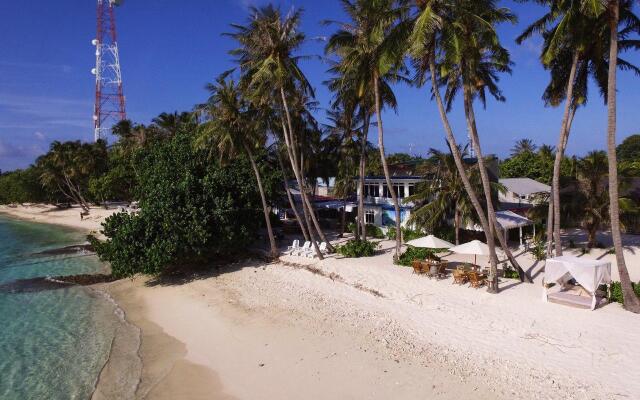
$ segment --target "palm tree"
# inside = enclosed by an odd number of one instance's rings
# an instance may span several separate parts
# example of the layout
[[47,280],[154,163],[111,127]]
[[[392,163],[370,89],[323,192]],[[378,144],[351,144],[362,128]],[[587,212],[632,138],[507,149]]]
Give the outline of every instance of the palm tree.
[[[403,67],[402,60],[402,44],[395,28],[402,15],[402,9],[396,6],[396,0],[341,0],[344,10],[350,19],[350,23],[340,23],[340,29],[330,37],[325,52],[340,56],[340,61],[336,69],[339,73],[341,84],[345,87],[356,89],[361,102],[360,107],[364,114],[365,127],[368,127],[371,104],[376,115],[378,135],[378,148],[388,190],[391,195],[395,211],[396,238],[395,257],[399,257],[402,243],[401,232],[401,217],[399,200],[392,183],[385,153],[383,120],[381,115],[384,103],[394,107],[396,103],[389,84],[402,78]],[[366,136],[361,145],[366,146]]]
[[537,147],[531,139],[522,139],[517,141],[513,148],[511,150],[511,156],[514,157],[524,153],[536,153]]
[[[541,0],[536,2],[547,6],[549,10],[546,14],[527,28],[517,39],[518,44],[537,33],[541,34],[544,40],[541,56],[541,60],[546,69],[550,70],[551,79],[543,95],[543,99],[547,105],[558,106],[564,99],[565,105],[554,163],[552,186],[552,201],[550,205],[547,229],[549,241],[547,255],[551,255],[552,243],[551,236],[554,240],[556,255],[562,255],[562,248],[560,240],[560,170],[576,109],[587,102],[589,76],[593,77],[602,92],[606,97],[607,89],[607,62],[606,45],[609,41],[608,17],[603,13],[604,9],[596,2],[584,0],[577,1],[559,0]],[[636,19],[631,10],[630,3],[626,2],[623,13],[625,20],[633,26]],[[625,60],[617,59],[622,68],[637,70],[635,66]],[[622,48],[626,50],[635,46],[633,41],[622,40]],[[630,31],[619,35],[624,38]]]
[[251,7],[248,26],[233,24],[235,32],[226,34],[239,42],[240,46],[230,52],[236,59],[242,74],[241,85],[255,104],[270,106],[273,112],[280,115],[282,132],[293,173],[300,188],[305,220],[317,257],[323,258],[313,232],[314,227],[323,241],[327,242],[329,250],[334,250],[321,229],[307,195],[307,188],[302,169],[303,165],[298,154],[298,138],[293,128],[294,123],[288,100],[297,96],[314,95],[311,86],[298,65],[301,58],[293,55],[305,40],[305,35],[298,30],[301,14],[301,10],[293,10],[285,17],[271,5],[261,8]]
[[[431,148],[430,153],[436,165],[436,176],[434,180],[425,182],[417,187],[416,194],[405,199],[405,202],[414,202],[416,206],[408,222],[420,228],[431,231],[453,219],[456,245],[460,244],[459,232],[463,223],[467,225],[475,220],[473,206],[465,189],[464,184],[456,169],[455,160],[452,151],[448,154]],[[473,181],[475,189],[482,189],[478,174],[477,164],[466,164],[466,171]],[[467,147],[459,150],[464,158],[468,155]]]
[[[462,90],[464,110],[467,121],[467,128],[471,138],[471,143],[477,157],[483,186],[489,224],[489,234],[488,245],[495,254],[495,244],[493,238],[498,230],[491,192],[491,185],[484,159],[477,128],[473,103],[477,98],[485,106],[487,90],[497,101],[505,101],[504,97],[497,85],[499,73],[511,73],[509,52],[501,46],[494,26],[504,22],[515,23],[516,17],[506,8],[497,8],[494,0],[478,1],[458,1],[451,14],[452,23],[447,25],[445,29],[448,40],[444,41],[445,51],[441,67],[441,83],[446,85],[446,99],[449,109],[458,92]],[[488,291],[497,292],[497,266],[492,262]],[[506,243],[502,246],[508,251]],[[498,235],[500,242],[504,239]],[[496,258],[494,253],[490,258]]]
[[179,113],[177,112],[171,113],[163,112],[152,120],[152,122],[165,137],[173,137],[182,128],[195,128],[196,122],[196,117],[195,113],[187,112],[183,112]]
[[[358,120],[354,114],[353,109],[346,109],[342,107],[340,103],[334,103],[334,109],[328,112],[328,118],[331,123],[325,127],[329,135],[327,139],[332,142],[329,161],[337,167],[334,194],[337,198],[342,198],[344,202],[341,213],[341,232],[340,236],[344,236],[346,221],[345,219],[347,199],[357,192],[357,187],[354,178],[359,172],[362,162],[362,157],[361,146],[358,140],[361,136],[360,131],[362,130],[358,125]],[[358,218],[357,228],[355,234],[357,240],[359,240],[360,226],[363,222]],[[355,165],[359,155],[361,159],[359,165]],[[359,187],[362,180],[362,176],[358,185]]]
[[274,258],[278,256],[278,251],[270,220],[270,210],[267,203],[260,172],[255,160],[254,149],[263,147],[266,141],[265,129],[259,125],[260,119],[256,118],[257,114],[256,110],[251,108],[243,98],[237,85],[234,81],[221,77],[213,84],[206,85],[211,94],[209,101],[209,114],[210,120],[199,126],[199,135],[196,143],[199,147],[206,148],[211,152],[217,154],[222,164],[230,162],[240,153],[244,153],[249,160],[255,175],[256,181],[261,198],[264,216],[270,244],[270,255]]
[[[413,83],[420,87],[430,80],[432,87],[432,93],[435,98],[449,144],[452,150],[456,166],[487,238],[487,243],[491,252],[490,260],[491,264],[492,282],[488,290],[497,293],[497,258],[495,254],[495,232],[499,229],[493,210],[491,198],[491,190],[481,151],[478,156],[488,210],[486,214],[465,170],[465,165],[447,116],[447,108],[438,88],[443,82],[450,83],[446,94],[449,108],[453,98],[459,87],[455,78],[456,74],[467,77],[468,73],[460,74],[460,68],[454,69],[456,62],[462,65],[459,50],[451,44],[459,44],[465,40],[471,43],[477,40],[461,39],[457,26],[461,26],[457,20],[459,13],[472,10],[486,13],[485,17],[469,15],[462,21],[483,21],[487,17],[493,21],[511,18],[509,14],[501,10],[494,12],[493,2],[474,4],[468,2],[452,3],[442,0],[422,0],[416,2],[417,11],[412,18],[412,30],[408,40],[408,47],[416,72]],[[491,67],[497,64],[502,69],[508,67],[508,59],[504,61],[504,53],[499,46],[495,48],[498,42],[494,31],[484,25],[477,28],[483,33],[482,37],[491,44],[488,48],[496,52],[497,59],[492,60],[484,54],[479,54],[484,61],[490,61],[486,66],[490,70],[482,70],[476,80],[476,94],[484,100],[484,89],[487,85],[492,94],[500,94],[495,82],[495,75]],[[530,278],[523,271],[509,250],[503,235],[497,235],[507,256],[518,272],[522,281],[531,282]],[[470,118],[473,110],[467,100],[465,110]],[[476,134],[474,119],[469,118],[469,125]],[[478,145],[478,141],[472,137],[474,148]],[[475,93],[467,88],[467,95]]]
[[[625,309],[640,314],[640,299],[635,295],[628,272],[624,258],[620,226],[618,183],[616,145],[616,78],[618,59],[618,43],[621,3],[630,9],[633,1],[608,0],[607,5],[610,37],[609,42],[609,63],[607,97],[608,114],[607,123],[607,135],[609,180],[610,222],[618,269],[620,277]],[[622,32],[628,35],[631,31],[640,29],[640,25],[636,22],[635,26],[630,24],[623,28]]]
[[[360,145],[358,172],[358,191],[364,194],[364,181],[366,172],[368,143],[368,132],[370,123],[371,107],[368,103],[365,94],[360,88],[354,87],[355,79],[350,79],[343,74],[349,70],[340,62],[333,62],[329,72],[335,75],[326,82],[328,87],[334,94],[334,99],[332,105],[332,110],[339,110],[342,117],[340,121],[336,121],[335,126],[341,125],[345,131],[344,133],[346,139],[347,128],[353,128],[355,120],[362,120],[362,128],[357,132]],[[356,220],[356,225],[355,240],[366,240],[366,230],[364,206],[364,195],[358,196],[358,214]]]
[[81,207],[84,213],[89,214],[90,210],[90,203],[85,199],[90,177],[101,175],[106,170],[107,158],[106,141],[100,140],[95,143],[82,143],[78,141],[61,142],[55,141],[51,144],[49,152],[37,159],[36,164],[41,172],[40,181],[44,186],[61,193],[66,197]]

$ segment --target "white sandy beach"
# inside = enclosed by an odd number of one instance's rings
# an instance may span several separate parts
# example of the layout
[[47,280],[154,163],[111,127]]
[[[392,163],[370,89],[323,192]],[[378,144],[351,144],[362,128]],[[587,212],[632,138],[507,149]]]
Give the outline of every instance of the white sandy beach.
[[[640,319],[614,303],[592,312],[541,301],[540,262],[533,267],[536,283],[530,285],[504,279],[500,296],[451,284],[450,280],[437,281],[414,275],[411,270],[391,264],[391,242],[385,242],[386,254],[358,260],[331,257],[323,261],[284,256],[279,264],[252,263],[233,265],[213,276],[198,276],[181,284],[150,282],[146,278],[116,282],[109,289],[119,303],[133,295],[138,301],[134,309],[124,308],[135,323],[152,324],[184,346],[183,357],[174,357],[172,373],[191,376],[188,369],[200,365],[212,379],[192,379],[189,388],[218,393],[220,398],[257,399],[307,398],[322,399],[460,399],[619,399],[640,397],[637,361],[640,354]],[[182,391],[185,386],[166,384],[162,392],[152,392],[147,398],[189,398]],[[162,359],[163,346],[154,347],[153,338],[145,340]],[[525,253],[518,259],[528,267],[536,263]]]
[[87,233],[100,231],[101,225],[107,217],[118,211],[115,209],[106,209],[102,207],[91,207],[90,211],[90,215],[81,219],[80,216],[81,209],[76,206],[66,209],[60,209],[52,205],[35,204],[15,206],[0,205],[0,212],[15,218],[41,223],[52,224],[69,227],[86,231]]
[[[609,304],[593,312],[541,301],[542,262],[535,263],[529,253],[519,254],[518,261],[535,276],[535,284],[522,284],[513,280],[502,280],[500,295],[487,294],[485,290],[453,285],[450,279],[437,281],[413,274],[411,269],[392,265],[392,242],[383,242],[384,253],[371,258],[345,259],[333,256],[321,261],[283,255],[279,263],[252,262],[232,265],[206,276],[194,276],[184,281],[154,281],[142,277],[102,285],[124,310],[127,320],[141,329],[139,359],[129,372],[139,378],[138,386],[119,392],[121,398],[176,399],[281,399],[285,398],[318,399],[640,399],[640,347],[640,317],[623,310],[619,304]],[[624,251],[633,281],[640,280],[640,248],[632,242]],[[118,378],[117,368],[108,365],[95,399],[108,398]],[[615,259],[604,250],[594,250],[582,257]],[[122,362],[125,351],[112,355],[112,363]],[[463,256],[449,256],[449,261],[469,260]],[[613,278],[618,279],[614,263]]]

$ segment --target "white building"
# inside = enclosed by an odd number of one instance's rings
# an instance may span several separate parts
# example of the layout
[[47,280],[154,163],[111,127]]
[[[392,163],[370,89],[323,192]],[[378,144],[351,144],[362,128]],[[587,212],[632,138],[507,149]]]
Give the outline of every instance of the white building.
[[528,208],[542,201],[546,202],[548,198],[551,188],[550,186],[529,178],[505,178],[499,179],[499,183],[503,185],[506,189],[506,193],[499,193],[499,200],[503,209],[522,208]]
[[[373,176],[371,177],[365,177],[364,188],[364,204],[365,220],[367,224],[372,224],[381,227],[395,226],[395,210],[392,198],[388,189],[384,176]],[[413,203],[404,203],[404,199],[414,194],[416,185],[424,181],[424,177],[418,176],[392,176],[391,179],[394,189],[399,199],[401,211],[401,222],[404,227],[410,215],[414,205]],[[358,196],[362,196],[358,187]]]

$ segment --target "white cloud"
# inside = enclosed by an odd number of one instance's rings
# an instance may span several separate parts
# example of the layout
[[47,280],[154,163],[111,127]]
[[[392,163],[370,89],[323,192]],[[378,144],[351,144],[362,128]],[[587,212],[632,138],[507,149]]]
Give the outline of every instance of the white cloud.
[[46,135],[43,133],[39,131],[36,131],[34,134],[34,135],[37,139],[42,141],[46,140]]

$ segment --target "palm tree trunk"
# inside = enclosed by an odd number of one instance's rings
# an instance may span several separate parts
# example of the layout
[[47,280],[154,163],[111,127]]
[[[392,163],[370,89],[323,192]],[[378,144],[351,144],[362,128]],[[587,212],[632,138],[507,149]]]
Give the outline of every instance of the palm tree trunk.
[[376,114],[378,134],[378,145],[382,164],[385,176],[385,180],[393,201],[395,212],[396,242],[394,259],[398,259],[400,255],[402,242],[402,234],[400,217],[401,216],[398,197],[392,184],[384,150],[384,132],[381,114],[381,100],[379,88],[379,78],[376,71],[373,78]]
[[359,184],[360,192],[358,208],[358,227],[361,231],[356,234],[356,239],[362,238],[362,240],[366,240],[366,228],[364,204],[364,183],[366,172],[367,146],[368,140],[368,133],[370,122],[370,113],[365,112],[364,122],[361,143],[361,149],[359,171]]
[[303,166],[301,162],[298,165],[295,136],[293,132],[291,117],[283,86],[280,89],[281,98],[285,112],[287,122],[290,144],[291,144],[290,148],[293,154],[293,159],[299,167],[297,179],[301,189],[301,196],[308,209],[312,222],[322,241],[326,243],[327,250],[331,252],[335,252],[335,249],[327,239],[318,221],[312,204],[309,200],[305,188],[306,183],[304,176]]
[[547,232],[547,258],[551,258],[553,255],[553,222],[554,214],[553,207],[554,209],[553,194],[553,188],[551,188],[548,201],[548,207],[547,224],[546,228]]
[[[283,134],[291,165],[299,187],[303,206],[303,212],[305,217],[305,221],[308,228],[311,241],[317,256],[321,260],[324,258],[316,240],[311,221],[313,221],[315,227],[322,239],[326,242],[323,234],[318,225],[307,197],[304,181],[301,177],[296,154],[293,142],[293,136],[291,130],[292,126],[288,106],[284,91],[281,87],[281,93],[283,105],[286,113],[289,129],[282,122],[283,130]],[[330,243],[327,242],[327,248],[330,248]]]
[[284,121],[282,121],[283,133],[290,163],[300,190],[300,194],[303,208],[303,213],[310,238],[316,254],[321,261],[323,256],[317,243],[310,218],[308,209],[305,202],[305,196],[304,187],[302,184],[297,167],[297,162],[295,157]]
[[459,236],[460,226],[460,212],[458,207],[457,204],[455,209],[454,216],[454,222],[455,238],[455,242],[456,246],[460,244]]
[[293,211],[302,233],[306,241],[310,241],[310,237],[306,227],[305,226],[300,215],[294,200],[291,194],[290,189],[288,182],[288,178],[286,172],[282,158],[282,155],[277,150],[278,159],[279,163],[283,176],[283,180],[285,191],[286,191],[289,203]]
[[640,313],[640,299],[635,295],[625,262],[622,243],[619,215],[619,192],[617,170],[616,141],[616,102],[617,98],[616,89],[616,80],[618,49],[618,35],[619,5],[618,0],[609,0],[608,4],[610,13],[609,19],[610,35],[610,45],[607,98],[608,112],[608,131],[607,135],[608,155],[609,183],[610,209],[610,219],[613,242],[616,254],[616,258],[623,296],[624,308],[635,313]]
[[[520,266],[510,250],[506,239],[502,233],[502,227],[498,224],[493,203],[491,184],[484,161],[483,155],[480,144],[475,117],[475,114],[470,93],[468,89],[464,95],[465,99],[465,112],[468,116],[468,122],[472,139],[472,143],[475,147],[475,151],[478,162],[482,184],[487,206],[487,214],[489,221],[492,235],[499,241],[503,251],[519,275],[520,282],[532,283],[531,279]],[[497,268],[495,273],[495,281],[497,286]]]
[[[433,91],[441,118],[444,126],[447,138],[459,174],[472,204],[480,220],[481,226],[485,232],[491,232],[489,222],[474,190],[465,169],[461,154],[448,119],[438,86],[434,56],[432,54],[429,63]],[[493,250],[493,257],[490,257],[491,267],[494,271],[497,271],[497,258],[495,255],[495,244]],[[489,289],[493,292],[497,293],[498,289],[497,284],[493,287]],[[486,235],[489,243],[489,236],[493,241],[493,235]]]
[[558,143],[555,156],[552,184],[553,204],[553,213],[554,217],[552,222],[556,256],[562,256],[562,246],[560,232],[561,224],[560,201],[560,170],[562,158],[564,157],[565,148],[568,141],[569,131],[569,123],[573,100],[573,94],[575,82],[575,76],[580,56],[578,50],[574,54],[568,82],[567,84],[565,106]]
[[341,215],[341,230],[340,237],[344,237],[345,232],[346,220],[346,205],[347,203],[346,196],[343,200],[343,205]]
[[[489,232],[485,234],[490,251],[491,266],[489,274],[489,280],[488,291],[494,294],[498,292],[497,258],[495,242],[496,233],[498,230],[496,227],[495,213],[491,196],[491,191],[490,182],[484,162],[483,154],[481,148],[477,132],[471,96],[471,91],[466,83],[463,89],[464,107],[468,128],[471,137],[472,147],[474,148],[476,155],[486,202],[487,211],[487,215],[489,222]],[[503,250],[508,250],[508,246],[504,243]]]
[[259,191],[261,198],[265,222],[269,238],[270,246],[270,253],[271,257],[276,258],[279,252],[277,247],[270,219],[270,213],[269,208],[267,204],[263,186],[259,170],[255,162],[253,154],[249,146],[245,143],[243,143],[246,152],[249,159],[256,178],[257,183]]

